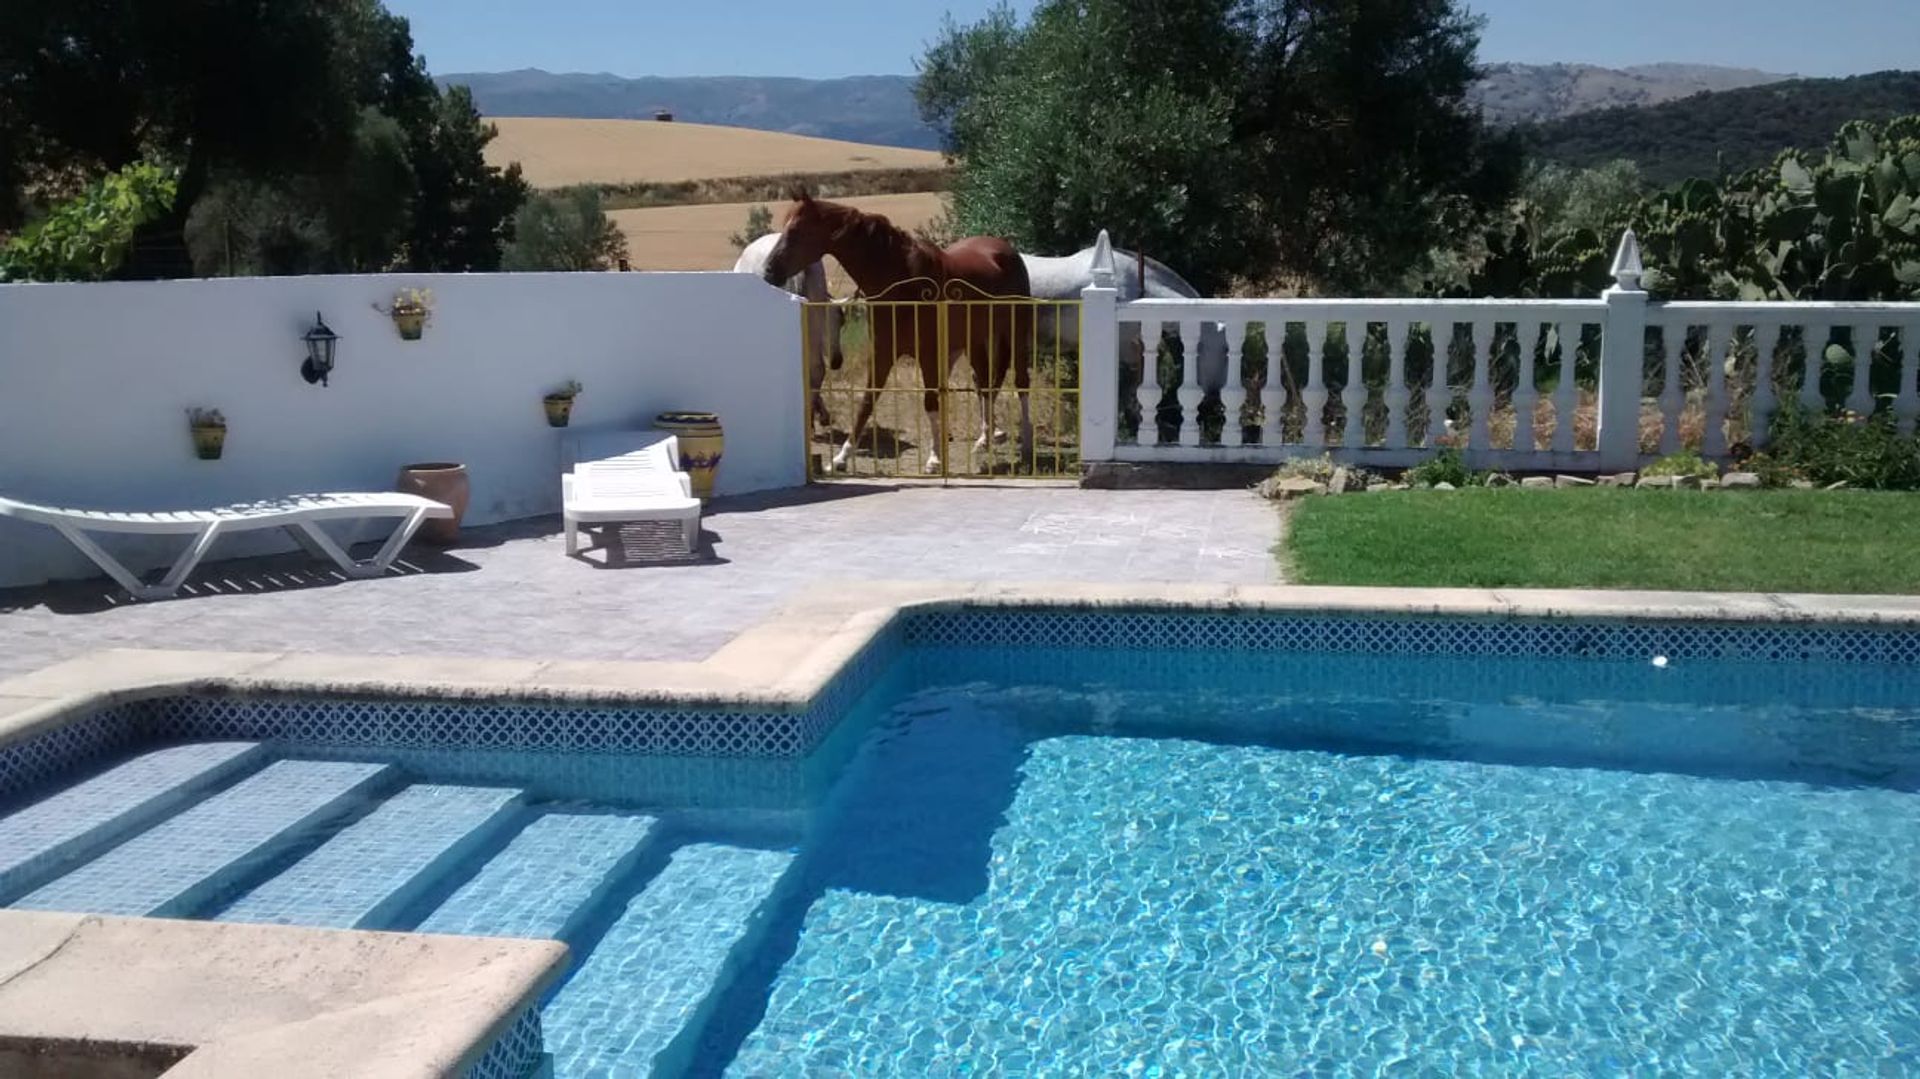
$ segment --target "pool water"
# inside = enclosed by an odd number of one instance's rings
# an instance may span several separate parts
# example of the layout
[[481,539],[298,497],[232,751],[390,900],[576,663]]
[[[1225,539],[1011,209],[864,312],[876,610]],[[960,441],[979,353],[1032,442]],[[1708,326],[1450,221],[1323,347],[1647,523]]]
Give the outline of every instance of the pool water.
[[556,1076],[1063,1075],[1888,1075],[1920,1072],[1920,677],[1911,667],[1479,658],[1231,655],[921,648],[860,703],[810,760],[722,762],[503,752],[351,753],[212,743],[145,752],[0,819],[0,901],[11,906],[565,939],[576,960],[541,1016]]

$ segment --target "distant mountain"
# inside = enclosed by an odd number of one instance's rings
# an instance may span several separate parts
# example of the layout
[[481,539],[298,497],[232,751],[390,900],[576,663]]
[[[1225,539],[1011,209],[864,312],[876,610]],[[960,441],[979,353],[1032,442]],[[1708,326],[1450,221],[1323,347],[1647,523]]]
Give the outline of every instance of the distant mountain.
[[912,76],[862,76],[824,80],[766,77],[625,78],[608,74],[557,74],[534,69],[494,73],[460,73],[437,77],[439,83],[470,86],[484,115],[613,119],[652,118],[657,110],[671,111],[680,121],[728,125],[908,148],[938,149],[937,136],[921,122],[912,95]]
[[[498,73],[458,73],[438,77],[438,82],[470,85],[483,114],[588,118],[650,118],[662,108],[689,122],[722,124],[910,148],[939,148],[935,134],[920,121],[912,96],[912,76],[869,76],[824,80],[764,77],[626,78],[609,74],[555,74],[534,68]],[[1656,104],[1705,91],[1728,90],[1784,80],[1787,76],[1754,70],[1671,63],[1613,69],[1581,64],[1529,65],[1493,64],[1472,97],[1493,121],[1501,124],[1547,121],[1599,108]]]
[[1747,69],[1668,63],[1613,69],[1583,64],[1534,65],[1505,63],[1489,65],[1481,82],[1472,95],[1490,121],[1501,124],[1549,121],[1597,109],[1654,105],[1699,93],[1737,89],[1786,80],[1792,76]]
[[1522,128],[1534,158],[1585,168],[1617,158],[1635,159],[1648,181],[1665,187],[1691,177],[1716,178],[1724,171],[1738,173],[1770,163],[1783,148],[1824,148],[1838,128],[1851,119],[1883,121],[1899,115],[1920,114],[1920,71],[1895,71],[1844,78],[1795,80],[1698,95],[1648,107],[1604,109]]

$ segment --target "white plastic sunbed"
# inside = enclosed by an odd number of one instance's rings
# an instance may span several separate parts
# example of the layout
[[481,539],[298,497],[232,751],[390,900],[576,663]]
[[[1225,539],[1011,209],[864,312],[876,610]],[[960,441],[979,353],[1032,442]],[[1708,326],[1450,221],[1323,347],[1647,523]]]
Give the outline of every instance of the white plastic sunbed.
[[658,521],[678,522],[689,556],[697,550],[701,503],[691,495],[691,477],[677,470],[677,440],[669,435],[627,452],[598,460],[581,462],[562,477],[563,523],[567,555],[579,553],[579,532],[582,526]]
[[[0,515],[52,526],[139,600],[172,597],[219,536],[244,531],[282,527],[313,556],[330,558],[350,578],[368,578],[382,576],[422,523],[431,518],[451,518],[453,509],[442,503],[402,492],[309,494],[200,510],[148,512],[118,512],[51,506],[0,498]],[[147,584],[90,538],[88,532],[191,536],[188,546],[157,584]],[[318,525],[329,520],[363,520],[376,518],[398,518],[393,532],[372,559],[356,560]]]

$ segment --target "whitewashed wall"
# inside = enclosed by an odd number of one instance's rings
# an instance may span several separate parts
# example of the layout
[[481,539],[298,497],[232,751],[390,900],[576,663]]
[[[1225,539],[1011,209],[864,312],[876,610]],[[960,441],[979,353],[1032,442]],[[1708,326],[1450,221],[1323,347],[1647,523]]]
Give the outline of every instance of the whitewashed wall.
[[[733,274],[588,273],[584,274],[394,275],[232,279],[139,283],[0,286],[0,493],[21,499],[104,508],[182,508],[306,491],[390,489],[401,464],[450,459],[468,465],[474,494],[466,521],[475,525],[558,512],[563,438],[582,431],[643,427],[662,409],[710,409],[720,414],[728,435],[719,495],[803,484],[802,380],[796,299],[749,276]],[[98,573],[50,530],[0,518],[0,587]],[[435,313],[421,341],[403,342],[381,306],[402,286],[432,289]],[[298,372],[316,309],[341,337],[330,386],[308,385]],[[220,408],[230,423],[224,459],[206,463],[195,458],[184,411],[191,406]],[[540,397],[569,377],[585,384],[570,429],[547,427]],[[279,548],[278,539],[237,537],[216,548],[216,557]],[[156,565],[159,551],[135,546],[128,556]]]

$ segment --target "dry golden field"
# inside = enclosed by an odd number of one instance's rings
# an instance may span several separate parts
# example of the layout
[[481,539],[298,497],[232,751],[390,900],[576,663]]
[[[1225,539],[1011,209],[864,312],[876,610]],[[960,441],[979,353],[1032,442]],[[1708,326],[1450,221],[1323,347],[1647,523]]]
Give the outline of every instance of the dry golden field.
[[630,120],[607,120],[527,117],[488,118],[500,131],[485,151],[489,162],[499,165],[519,161],[529,183],[538,188],[584,183],[613,184],[648,181],[664,182],[789,173],[821,173],[869,169],[936,168],[943,164],[941,155],[931,151],[877,146],[727,126]]
[[[744,228],[749,210],[757,203],[730,203],[620,210],[608,214],[627,236],[632,267],[641,270],[730,270],[738,254],[728,238]],[[886,215],[895,225],[910,231],[937,217],[943,210],[942,195],[932,192],[908,194],[852,197],[843,202],[867,211]],[[837,264],[828,263],[836,295],[850,295],[851,287],[839,276]],[[771,203],[776,228],[783,222],[784,205]]]

